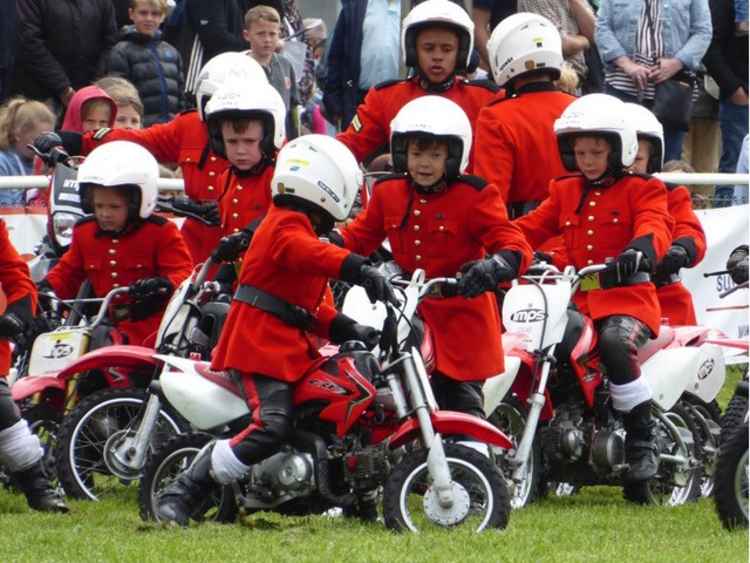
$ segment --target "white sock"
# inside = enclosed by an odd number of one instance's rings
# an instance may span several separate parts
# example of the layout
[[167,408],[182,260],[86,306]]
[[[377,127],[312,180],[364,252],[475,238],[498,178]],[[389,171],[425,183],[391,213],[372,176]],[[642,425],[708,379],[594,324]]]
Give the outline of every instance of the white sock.
[[30,432],[27,422],[22,418],[18,422],[0,432],[0,463],[4,465],[10,472],[16,472],[24,470],[31,466],[42,458],[43,452],[38,437]]
[[230,440],[218,440],[214,446],[211,455],[211,472],[215,480],[222,485],[227,485],[241,479],[250,470],[250,466],[244,464],[236,457],[229,444]]
[[609,388],[614,409],[623,413],[628,413],[636,406],[652,398],[652,392],[650,387],[643,377],[639,378],[631,382],[621,385],[617,385],[610,383]]

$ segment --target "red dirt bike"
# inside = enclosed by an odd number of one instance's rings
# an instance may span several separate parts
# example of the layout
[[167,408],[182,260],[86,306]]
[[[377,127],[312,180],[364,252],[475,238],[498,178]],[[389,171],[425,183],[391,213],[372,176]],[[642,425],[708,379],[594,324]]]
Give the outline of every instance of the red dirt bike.
[[[571,266],[562,271],[543,263],[536,266],[508,291],[503,302],[504,348],[506,355],[506,372],[485,383],[485,412],[496,425],[511,436],[514,446],[507,455],[497,456],[503,472],[514,477],[513,507],[519,508],[562,483],[566,488],[598,484],[622,485],[625,497],[637,503],[680,504],[694,497],[701,483],[704,460],[696,446],[693,412],[682,398],[689,395],[705,403],[713,401],[725,379],[724,358],[721,349],[711,338],[720,339],[722,333],[701,327],[674,328],[663,326],[657,338],[650,340],[639,352],[642,376],[652,389],[652,411],[656,425],[656,443],[659,450],[660,470],[656,478],[644,483],[622,483],[621,475],[628,469],[624,457],[624,429],[621,416],[612,409],[606,376],[599,367],[596,332],[592,320],[569,306],[573,295],[579,286],[600,287],[600,275],[611,267],[606,264],[589,266],[577,272]],[[706,434],[717,434],[718,425],[704,427]]]
[[[510,508],[505,481],[487,454],[462,444],[466,437],[502,449],[511,445],[504,434],[485,421],[465,414],[438,410],[420,352],[409,343],[418,301],[440,285],[456,285],[455,279],[424,280],[424,272],[418,269],[410,280],[393,281],[404,290],[400,307],[389,304],[380,347],[369,353],[359,341],[343,344],[335,356],[320,359],[295,386],[293,401],[295,410],[293,438],[280,452],[254,466],[242,481],[223,487],[216,486],[214,493],[193,515],[194,519],[212,518],[225,521],[233,519],[239,506],[248,511],[273,510],[285,513],[316,513],[340,506],[346,512],[365,501],[374,502],[382,486],[384,520],[389,529],[419,531],[429,527],[467,527],[476,531],[507,526]],[[165,365],[159,379],[159,391],[171,406],[201,432],[177,436],[149,456],[141,481],[140,502],[142,519],[154,519],[159,492],[186,467],[197,452],[215,440],[233,435],[248,425],[250,412],[234,381],[225,373],[212,372],[207,364],[170,356],[156,356]]]

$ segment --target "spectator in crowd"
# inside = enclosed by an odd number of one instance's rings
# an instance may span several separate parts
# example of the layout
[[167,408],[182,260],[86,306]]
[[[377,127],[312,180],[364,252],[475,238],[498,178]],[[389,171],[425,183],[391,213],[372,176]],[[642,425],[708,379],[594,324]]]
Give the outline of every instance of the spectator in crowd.
[[76,92],[70,102],[66,111],[62,127],[63,130],[84,133],[88,131],[94,131],[104,128],[112,128],[115,122],[117,110],[116,105],[112,98],[107,95],[105,91],[93,85],[82,88]]
[[288,138],[292,139],[297,137],[299,133],[299,114],[298,107],[300,102],[297,90],[297,83],[294,71],[290,62],[282,55],[275,52],[279,41],[281,21],[279,13],[272,7],[265,5],[259,5],[250,9],[245,16],[245,28],[243,35],[250,46],[249,54],[261,65],[267,74],[269,83],[276,89],[283,99],[286,109],[286,129]]
[[[713,22],[713,38],[704,60],[705,66],[720,88],[720,99],[719,116],[722,140],[722,151],[719,168],[720,172],[729,173],[735,171],[743,139],[748,133],[748,34],[738,34],[736,24],[737,14],[747,13],[748,0],[710,0],[711,15]],[[716,190],[717,206],[729,205],[734,192],[733,186],[717,186]],[[736,10],[735,4],[744,2],[744,9]]]
[[335,135],[335,129],[332,124],[325,119],[321,111],[323,96],[322,88],[325,84],[327,71],[326,62],[328,34],[326,23],[321,19],[315,18],[305,18],[303,22],[305,29],[305,39],[313,54],[315,83],[312,97],[305,105],[304,112],[300,119],[302,127],[313,133]]
[[480,65],[486,70],[490,71],[489,59],[487,48],[487,43],[491,33],[501,20],[517,11],[517,0],[474,0],[472,12],[472,16],[475,26],[475,41],[480,57]]
[[16,45],[16,2],[13,0],[0,0],[0,104],[5,99],[9,92],[15,55]]
[[[55,124],[55,117],[48,107],[40,102],[18,97],[10,100],[0,108],[0,176],[20,176],[32,174],[34,152],[26,146],[31,144],[35,138],[44,132],[52,130]],[[25,205],[25,189],[2,189],[0,193],[0,207]]]
[[108,66],[108,74],[125,78],[135,85],[144,106],[144,125],[149,126],[155,123],[164,123],[172,119],[182,108],[182,97],[184,89],[184,77],[180,55],[174,47],[162,40],[159,28],[167,13],[167,0],[131,0],[130,17],[134,25],[124,28],[121,41],[116,44],[109,55]]
[[518,0],[518,11],[540,14],[550,20],[560,33],[562,40],[562,50],[564,58],[573,68],[579,76],[579,81],[583,82],[586,78],[588,71],[585,54],[594,42],[595,22],[595,16],[587,0]]
[[115,121],[114,128],[137,129],[141,129],[143,126],[144,107],[137,90],[133,84],[124,78],[115,76],[105,76],[97,81],[95,85],[105,91],[115,102],[117,109],[117,113]]
[[75,2],[55,0],[18,0],[17,54],[13,90],[28,97],[41,100],[53,99],[56,104],[68,105],[76,90],[90,84],[106,62],[109,51],[118,39],[112,0],[79,0]]
[[[243,51],[246,46],[242,33],[243,29],[243,16],[254,3],[247,0],[184,0],[187,17],[189,24],[198,37],[202,46],[202,61],[207,61],[218,54],[230,51]],[[198,68],[203,65],[199,63]]]
[[[687,0],[671,3],[666,0],[647,0],[623,2],[619,0],[601,0],[596,27],[596,42],[606,68],[605,72],[606,92],[627,102],[639,103],[650,109],[655,95],[655,85],[686,71],[696,72],[711,40],[711,19],[707,0]],[[678,128],[665,126],[665,160],[680,159],[685,132]]]
[[735,16],[735,34],[739,36],[747,36],[749,31],[748,12],[748,0],[734,0]]
[[399,55],[401,16],[400,2],[393,0],[352,0],[344,4],[338,18],[326,63],[327,69],[323,100],[327,117],[342,130],[348,126],[354,116],[357,107],[364,99],[369,89],[377,84],[399,78]]
[[[736,167],[736,173],[741,174],[748,174],[749,166],[748,141],[750,137],[746,135],[743,141]],[[734,199],[736,204],[748,204],[748,193],[749,187],[747,182],[736,185],[734,189]]]

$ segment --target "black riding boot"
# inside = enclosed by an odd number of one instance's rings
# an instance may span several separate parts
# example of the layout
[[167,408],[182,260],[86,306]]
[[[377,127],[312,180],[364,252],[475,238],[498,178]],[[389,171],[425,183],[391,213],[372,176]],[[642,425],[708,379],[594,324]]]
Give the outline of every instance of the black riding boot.
[[651,414],[651,401],[645,401],[635,407],[624,416],[624,421],[626,433],[625,448],[626,461],[630,467],[628,472],[625,476],[625,481],[637,482],[652,479],[657,474],[658,466],[658,453],[654,436],[655,424]]
[[29,507],[38,511],[67,513],[69,509],[59,491],[54,488],[44,473],[40,460],[30,467],[24,470],[11,474],[11,478],[14,485],[23,492],[26,497]]
[[157,503],[157,519],[164,522],[173,522],[186,527],[191,516],[209,494],[215,483],[210,473],[211,465],[211,454],[213,446],[202,449],[193,461],[189,468],[185,471],[160,494]]

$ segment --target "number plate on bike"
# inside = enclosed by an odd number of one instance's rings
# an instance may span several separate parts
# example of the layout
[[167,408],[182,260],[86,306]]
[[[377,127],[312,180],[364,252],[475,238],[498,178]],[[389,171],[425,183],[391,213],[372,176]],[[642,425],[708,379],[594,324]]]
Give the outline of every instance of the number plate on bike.
[[85,353],[88,348],[89,337],[88,333],[79,329],[71,329],[40,334],[35,340],[32,349],[28,372],[30,376],[44,374],[61,370]]

